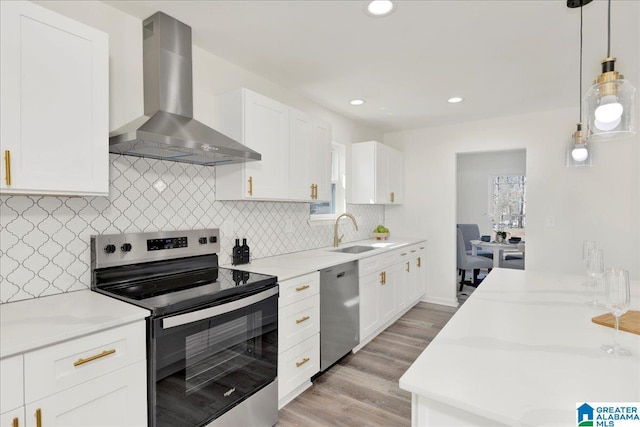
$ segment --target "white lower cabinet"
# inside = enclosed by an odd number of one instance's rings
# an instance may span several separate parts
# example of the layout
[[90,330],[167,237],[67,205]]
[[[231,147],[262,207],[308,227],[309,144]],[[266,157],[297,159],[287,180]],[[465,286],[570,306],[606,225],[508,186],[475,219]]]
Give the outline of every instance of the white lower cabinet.
[[16,426],[24,426],[24,390],[23,367],[23,355],[17,355],[0,360],[0,426]]
[[[6,412],[0,415],[0,426],[13,427],[20,427],[25,426],[24,407],[23,406]],[[6,408],[2,408],[3,411]]]
[[418,244],[380,255],[359,260],[360,323],[360,344],[357,349],[362,347],[419,301],[425,291],[425,270],[424,266],[425,252],[425,243]]
[[278,392],[279,408],[281,408],[312,384],[309,379],[319,372],[320,362],[319,334],[320,324],[319,273],[315,272],[303,276],[280,282],[279,287],[278,340]]
[[146,373],[146,361],[142,360],[134,364],[55,394],[38,401],[26,405],[26,427],[32,427],[74,427],[147,426]]
[[278,369],[279,409],[298,395],[306,388],[311,385],[310,378],[319,372],[320,364],[320,357],[319,336],[317,335],[306,340],[284,352],[279,354]]
[[[50,427],[57,426],[98,427],[103,426],[142,427],[147,425],[146,337],[146,329],[144,319],[132,323],[70,340],[1,360],[0,365],[2,372],[2,411],[11,406],[21,405],[0,415],[1,426],[16,426]],[[10,387],[11,391],[7,393],[6,387]]]

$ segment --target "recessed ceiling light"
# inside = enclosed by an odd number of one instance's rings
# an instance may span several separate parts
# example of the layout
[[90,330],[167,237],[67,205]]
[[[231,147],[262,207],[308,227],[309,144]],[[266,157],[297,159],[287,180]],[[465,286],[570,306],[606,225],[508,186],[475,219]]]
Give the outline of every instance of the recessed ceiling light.
[[361,105],[365,103],[365,101],[361,99],[354,99],[350,101],[351,106],[352,105],[357,106]]
[[396,6],[395,2],[388,0],[373,0],[368,3],[365,10],[368,15],[375,17],[379,17],[386,16],[390,14],[395,10]]
[[459,97],[451,97],[453,98],[449,98],[448,101],[450,103],[458,103],[463,101],[463,98]]

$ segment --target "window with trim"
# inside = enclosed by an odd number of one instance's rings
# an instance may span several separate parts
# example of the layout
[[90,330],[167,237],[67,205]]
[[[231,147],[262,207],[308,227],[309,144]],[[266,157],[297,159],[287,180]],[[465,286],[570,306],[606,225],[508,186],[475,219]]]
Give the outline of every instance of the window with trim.
[[331,199],[327,201],[314,202],[310,203],[310,220],[314,221],[319,220],[332,220],[346,211],[345,185],[346,163],[346,150],[344,145],[336,143],[332,143],[331,152]]
[[508,231],[511,236],[524,236],[524,231],[526,224],[526,176],[522,175],[502,175],[490,177],[490,191],[489,210],[493,225],[494,230],[499,231]]

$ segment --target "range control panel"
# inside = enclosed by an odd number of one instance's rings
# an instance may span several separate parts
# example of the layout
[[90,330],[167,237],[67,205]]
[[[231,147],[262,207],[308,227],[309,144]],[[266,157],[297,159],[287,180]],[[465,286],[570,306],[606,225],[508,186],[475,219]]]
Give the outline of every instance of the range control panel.
[[161,232],[135,233],[100,235],[91,236],[91,256],[92,268],[100,268],[137,263],[219,253],[220,249],[219,236],[219,229],[203,229],[199,230],[192,230]]

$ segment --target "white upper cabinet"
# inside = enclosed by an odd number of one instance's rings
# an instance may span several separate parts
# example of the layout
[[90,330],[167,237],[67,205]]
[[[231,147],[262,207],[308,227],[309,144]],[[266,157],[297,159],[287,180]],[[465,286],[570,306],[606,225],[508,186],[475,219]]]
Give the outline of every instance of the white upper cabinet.
[[326,201],[331,199],[330,187],[331,183],[331,128],[328,123],[313,119],[309,115],[291,108],[290,115],[291,144],[290,151],[290,194],[291,200],[300,201],[314,201],[319,200]]
[[317,120],[314,122],[313,133],[314,144],[310,154],[307,158],[307,162],[311,176],[311,182],[315,184],[315,196],[314,200],[327,201],[331,200],[332,163],[331,156],[332,129],[330,123]]
[[294,200],[313,200],[315,193],[315,185],[312,180],[310,166],[313,155],[313,127],[312,118],[303,112],[294,109],[290,109],[290,171],[291,175],[290,180],[290,198]]
[[108,133],[109,119],[109,64],[108,35],[97,30],[29,2],[15,1],[2,1],[0,17],[0,83],[2,96],[0,103],[0,136],[2,161],[0,165],[0,191],[4,194],[95,195],[108,195],[109,187]]
[[251,91],[243,88],[218,96],[216,100],[216,128],[222,132],[261,154],[263,160],[244,164],[222,165],[216,167],[216,200],[272,200],[295,201],[329,200],[330,196],[330,155],[331,129],[328,124],[316,121],[305,113]]
[[358,204],[401,204],[403,200],[403,158],[401,152],[375,141],[370,141],[352,144],[352,188],[351,192],[352,198],[351,203]]
[[285,105],[246,89],[241,89],[217,96],[217,129],[261,154],[263,160],[237,164],[216,166],[216,200],[276,200],[288,198],[289,188],[289,108]]

